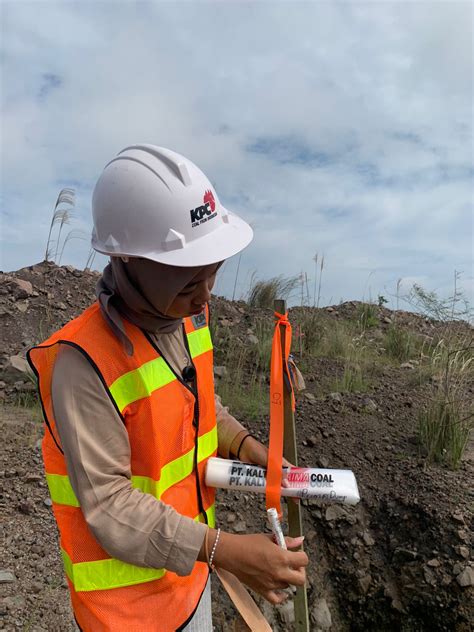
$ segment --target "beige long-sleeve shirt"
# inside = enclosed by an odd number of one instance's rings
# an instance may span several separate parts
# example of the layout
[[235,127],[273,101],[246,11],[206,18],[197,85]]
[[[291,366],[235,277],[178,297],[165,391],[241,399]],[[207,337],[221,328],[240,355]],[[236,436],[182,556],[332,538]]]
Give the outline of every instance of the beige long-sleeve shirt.
[[[131,486],[130,449],[127,431],[96,372],[79,350],[64,345],[58,354],[54,367],[52,383],[52,400],[55,419],[66,461],[69,477],[87,523],[98,542],[113,557],[138,566],[169,569],[181,576],[191,572],[202,544],[207,526],[181,515],[170,506]],[[154,336],[154,340],[174,370],[179,374],[190,362],[184,342],[182,328],[173,333]],[[219,454],[228,458],[230,448],[237,436],[246,432],[244,427],[231,415],[216,395],[216,408]]]

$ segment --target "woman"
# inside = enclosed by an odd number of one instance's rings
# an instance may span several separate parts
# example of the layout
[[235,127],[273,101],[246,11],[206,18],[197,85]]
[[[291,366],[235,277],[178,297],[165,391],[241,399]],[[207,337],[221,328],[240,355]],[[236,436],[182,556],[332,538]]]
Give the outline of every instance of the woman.
[[[111,257],[97,287],[97,302],[45,342],[29,351],[29,360],[37,374],[47,429],[43,442],[45,470],[61,538],[61,549],[77,623],[84,632],[123,631],[213,630],[210,603],[209,565],[224,568],[275,604],[286,598],[278,589],[304,583],[307,558],[303,552],[282,551],[265,535],[233,535],[214,528],[214,491],[204,483],[206,461],[217,453],[264,465],[268,451],[233,418],[214,396],[212,354],[207,306],[218,269],[224,259],[242,250],[252,239],[252,231],[245,222],[222,207],[208,179],[191,161],[169,150],[149,145],[137,145],[124,150],[104,168],[93,195],[93,247]],[[301,539],[287,540],[291,549],[300,546]]]

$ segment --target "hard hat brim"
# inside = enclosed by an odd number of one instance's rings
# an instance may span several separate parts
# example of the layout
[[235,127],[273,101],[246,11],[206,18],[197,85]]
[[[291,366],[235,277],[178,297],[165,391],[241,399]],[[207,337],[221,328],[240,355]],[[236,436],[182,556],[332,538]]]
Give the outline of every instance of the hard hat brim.
[[198,239],[188,242],[184,248],[179,248],[168,251],[160,250],[140,253],[111,251],[93,239],[92,246],[97,251],[110,256],[118,256],[141,257],[167,265],[179,267],[191,267],[204,266],[219,262],[229,258],[243,250],[253,240],[253,230],[250,225],[233,213],[225,209],[229,219],[229,223],[223,223],[221,227]]

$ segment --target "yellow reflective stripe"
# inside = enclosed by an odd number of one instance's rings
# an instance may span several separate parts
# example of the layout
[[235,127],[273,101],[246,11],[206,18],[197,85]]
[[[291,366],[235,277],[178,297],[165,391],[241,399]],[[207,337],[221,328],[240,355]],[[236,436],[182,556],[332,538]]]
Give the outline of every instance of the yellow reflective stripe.
[[[166,569],[143,568],[112,558],[95,561],[73,563],[66,551],[61,548],[61,553],[66,574],[76,591],[106,590],[139,584],[160,579],[166,574]],[[215,526],[215,505],[213,504],[206,511],[210,528]],[[204,516],[200,514],[193,520],[204,522]]]
[[[161,470],[160,480],[156,481],[148,477],[140,476],[132,476],[132,485],[143,492],[151,494],[157,498],[161,497],[163,493],[176,484],[183,480],[192,473],[194,464],[194,448],[184,455],[166,464]],[[217,429],[215,426],[213,429],[198,438],[198,463],[211,456],[217,448],[218,440]]]
[[[204,512],[207,514],[208,524],[209,527],[214,528],[215,524],[215,504],[213,504]],[[201,513],[195,518],[195,522],[196,521],[204,523],[205,521],[204,515]]]
[[72,488],[71,484],[67,475],[62,475],[46,473],[46,478],[51,498],[54,503],[71,506],[80,507],[79,502]]
[[[95,561],[73,563],[66,551],[61,548],[61,553],[66,574],[76,591],[106,590],[139,584],[160,579],[166,574],[166,569],[156,569],[139,567],[113,558]],[[209,526],[213,528],[215,524],[215,505],[213,504],[206,511]],[[200,514],[193,520],[204,522],[204,514]]]
[[[122,412],[126,406],[136,401],[149,396],[153,392],[177,379],[175,375],[162,357],[158,357],[146,363],[136,369],[128,372],[115,380],[109,388],[118,408]],[[212,344],[209,327],[204,327],[187,335],[191,358],[194,358],[212,349]]]
[[218,441],[217,426],[214,426],[214,428],[198,438],[198,463],[211,456],[214,451],[217,450],[218,445]]
[[151,581],[162,578],[166,574],[166,569],[145,568],[126,563],[116,559],[112,558],[96,561],[73,563],[66,551],[61,550],[64,566],[66,574],[74,586],[75,591],[83,591],[104,590],[134,585]]
[[212,349],[213,347],[209,327],[204,327],[204,328],[196,330],[188,334],[187,335],[188,343],[190,352],[192,359]]
[[206,511],[208,522],[209,527],[214,528],[215,526],[215,504],[212,504]]
[[117,405],[118,409],[122,412],[126,406],[140,399],[150,396],[152,392],[177,379],[162,357],[160,357],[143,364],[137,369],[126,373],[113,382],[109,389]]
[[[132,476],[132,486],[159,499],[164,492],[174,485],[183,480],[192,473],[194,464],[194,450],[192,449],[184,455],[162,467],[160,480],[156,481],[149,477],[139,476]],[[51,497],[54,503],[78,507],[80,506],[67,475],[47,474],[46,477]],[[217,448],[218,439],[217,428],[215,427],[209,432],[198,438],[198,463],[211,456]]]
[[149,493],[159,499],[164,492],[175,484],[185,479],[188,475],[192,473],[194,460],[194,450],[191,450],[184,455],[166,464],[161,470],[161,475],[160,479],[156,481],[151,478],[142,476],[132,476],[132,486],[140,490],[145,493]]

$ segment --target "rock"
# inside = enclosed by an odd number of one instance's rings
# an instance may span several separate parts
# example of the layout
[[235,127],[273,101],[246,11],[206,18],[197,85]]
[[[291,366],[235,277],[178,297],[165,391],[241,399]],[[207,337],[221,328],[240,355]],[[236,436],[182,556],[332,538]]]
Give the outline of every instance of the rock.
[[470,567],[466,567],[462,572],[457,575],[456,580],[459,585],[464,588],[474,585],[474,568]]
[[461,546],[463,545],[456,547],[456,551],[459,555],[465,559],[468,559],[470,555],[470,552],[468,547],[466,546]]
[[313,394],[309,392],[305,392],[303,396],[304,396],[305,399],[311,403],[315,403],[317,401],[315,396]]
[[465,523],[463,514],[459,511],[455,511],[452,515],[453,520],[462,524],[466,524]]
[[424,578],[426,583],[432,586],[436,585],[436,578],[434,573],[430,568],[426,567],[423,570]]
[[253,334],[250,334],[247,336],[247,340],[250,345],[257,345],[259,344],[259,340],[258,337]]
[[326,310],[327,312],[331,313],[335,311],[333,307],[327,307]]
[[318,536],[317,532],[313,529],[312,529],[305,533],[305,542],[311,544],[317,541]]
[[26,602],[25,598],[21,595],[14,595],[8,596],[3,598],[2,603],[2,608],[6,608],[9,611],[23,610],[26,606]]
[[55,304],[56,308],[63,311],[67,310],[67,307],[65,303],[63,302],[59,302]]
[[282,622],[286,626],[285,629],[288,629],[288,627],[295,622],[295,618],[294,603],[291,598],[281,605],[277,606],[277,609]]
[[375,541],[368,531],[364,531],[363,536],[362,535],[363,540],[367,547],[368,546],[373,546],[375,543]]
[[410,362],[405,362],[400,365],[401,370],[402,369],[405,369],[412,370],[415,368],[413,364]]
[[316,626],[324,630],[330,629],[332,625],[332,621],[331,614],[325,599],[317,599],[312,609],[311,613],[311,617]]
[[214,376],[219,378],[223,378],[227,376],[228,372],[226,367],[224,366],[215,366],[214,369]]
[[391,607],[399,612],[403,612],[404,610],[402,602],[401,603],[400,599],[393,599],[391,603]]
[[[267,601],[262,599],[259,604],[262,613],[267,620],[272,630],[279,631],[281,630],[278,619],[277,614],[277,609],[271,604]],[[227,631],[232,629],[236,632],[239,632],[239,628],[234,624],[234,628],[229,627],[225,626],[223,629]],[[247,632],[251,629],[244,623],[242,627]]]
[[13,572],[6,570],[0,570],[0,584],[8,583],[12,583],[16,581],[16,578]]
[[306,439],[306,445],[309,447],[315,447],[317,443],[317,437],[314,435],[312,435]]
[[35,392],[37,389],[36,384],[29,382],[19,381],[14,384],[14,387],[16,391],[21,392]]
[[26,375],[31,373],[29,366],[25,358],[19,355],[9,356],[6,365],[4,368],[2,377],[4,381],[12,384],[22,378]]
[[365,454],[365,456],[366,460],[372,463],[374,460],[374,455],[371,451],[367,451]]
[[41,592],[43,589],[43,585],[39,582],[34,582],[30,585],[29,590],[29,592],[33,594],[37,594]]
[[457,531],[457,534],[460,540],[464,541],[462,542],[467,542],[469,541],[469,537],[468,533],[464,530],[461,529]]
[[31,502],[27,501],[22,501],[18,506],[18,511],[21,513],[25,515],[29,515],[33,513],[34,512],[34,508]]
[[451,584],[452,580],[452,579],[449,575],[445,574],[443,574],[441,580],[442,587],[443,586],[447,586]]
[[240,520],[234,524],[234,528],[233,529],[235,533],[245,533],[247,530],[247,526],[245,522],[246,521]]
[[437,568],[441,566],[441,562],[437,558],[433,558],[427,562],[427,566],[431,567],[432,568]]
[[44,506],[49,507],[47,508],[52,507],[52,500],[49,498],[47,498],[43,500],[43,502]]
[[320,467],[325,469],[329,467],[329,461],[327,458],[323,457],[319,457],[318,462],[318,464]]
[[26,301],[20,301],[16,302],[15,307],[16,305],[17,310],[21,312],[22,313],[26,313],[26,312],[28,309],[29,305],[29,301],[25,300]]
[[364,398],[363,403],[363,407],[366,411],[370,412],[374,412],[378,410],[378,406],[377,405],[372,399],[368,398]]
[[400,563],[413,561],[417,559],[418,555],[415,551],[413,551],[400,547],[395,549],[393,556],[393,560]]
[[383,318],[383,322],[387,324],[391,324],[392,323],[392,319],[388,316],[386,316]]
[[9,284],[15,297],[19,299],[27,298],[33,294],[33,288],[31,282],[22,279],[14,278]]
[[342,403],[342,395],[338,392],[333,392],[328,396],[334,401],[340,403]]
[[372,578],[371,575],[366,575],[358,579],[358,585],[360,593],[364,595],[367,594],[367,593],[372,582]]
[[27,473],[25,477],[25,482],[29,483],[32,482],[37,482],[43,480],[43,476],[33,473]]
[[226,517],[226,521],[230,524],[235,523],[237,517],[235,513],[229,512]]
[[327,507],[325,514],[325,518],[327,522],[337,521],[346,518],[346,513],[344,509],[339,505],[334,504]]

